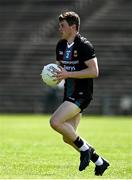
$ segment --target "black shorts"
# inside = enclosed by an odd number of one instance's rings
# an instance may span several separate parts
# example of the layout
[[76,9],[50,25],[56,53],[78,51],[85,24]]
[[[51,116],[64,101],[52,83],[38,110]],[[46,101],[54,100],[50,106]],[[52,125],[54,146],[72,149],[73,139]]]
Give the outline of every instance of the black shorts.
[[81,112],[89,105],[92,99],[93,98],[90,99],[86,97],[81,97],[73,95],[69,97],[65,97],[63,101],[68,101],[73,103],[77,105],[81,110]]

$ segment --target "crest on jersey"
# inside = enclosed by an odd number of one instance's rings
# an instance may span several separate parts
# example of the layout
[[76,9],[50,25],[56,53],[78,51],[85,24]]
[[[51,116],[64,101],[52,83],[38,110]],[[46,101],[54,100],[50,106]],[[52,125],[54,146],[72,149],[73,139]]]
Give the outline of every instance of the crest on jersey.
[[74,50],[74,57],[77,57],[78,55],[77,50]]

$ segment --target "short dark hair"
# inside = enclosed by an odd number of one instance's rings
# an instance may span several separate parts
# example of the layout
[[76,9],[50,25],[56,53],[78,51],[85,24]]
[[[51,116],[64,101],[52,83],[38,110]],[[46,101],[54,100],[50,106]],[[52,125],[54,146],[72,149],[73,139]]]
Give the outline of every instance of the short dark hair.
[[78,14],[72,11],[68,11],[70,12],[65,12],[59,15],[59,20],[60,22],[64,20],[66,20],[69,25],[70,26],[74,24],[76,25],[76,29],[79,30],[80,22],[80,18]]

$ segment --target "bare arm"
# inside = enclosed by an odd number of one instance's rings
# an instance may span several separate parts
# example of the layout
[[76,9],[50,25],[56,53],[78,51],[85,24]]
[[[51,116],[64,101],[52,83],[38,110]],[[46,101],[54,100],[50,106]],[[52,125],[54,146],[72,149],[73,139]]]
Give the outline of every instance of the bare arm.
[[69,78],[80,78],[78,79],[87,78],[94,78],[98,77],[99,73],[98,65],[96,56],[95,58],[85,61],[85,63],[87,67],[86,69],[79,71],[69,72],[67,71],[63,68],[61,68],[61,72],[58,72],[57,77],[59,80]]

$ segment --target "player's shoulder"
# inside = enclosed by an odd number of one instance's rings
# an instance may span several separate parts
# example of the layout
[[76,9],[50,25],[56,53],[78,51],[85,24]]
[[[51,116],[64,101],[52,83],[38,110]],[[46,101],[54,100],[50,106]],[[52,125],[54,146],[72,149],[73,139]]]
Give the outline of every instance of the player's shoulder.
[[86,46],[93,47],[92,43],[85,37],[84,37],[79,34],[76,36],[76,40],[78,44],[79,42],[81,46],[85,47]]

